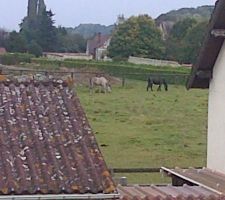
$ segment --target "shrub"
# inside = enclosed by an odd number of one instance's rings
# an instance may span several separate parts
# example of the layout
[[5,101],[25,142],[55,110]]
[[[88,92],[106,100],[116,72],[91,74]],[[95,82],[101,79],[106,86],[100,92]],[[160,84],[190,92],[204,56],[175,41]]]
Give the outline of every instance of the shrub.
[[34,58],[34,55],[25,53],[6,53],[8,54],[0,55],[0,63],[6,65],[14,65],[18,64],[22,62],[26,63],[30,63],[32,58]]

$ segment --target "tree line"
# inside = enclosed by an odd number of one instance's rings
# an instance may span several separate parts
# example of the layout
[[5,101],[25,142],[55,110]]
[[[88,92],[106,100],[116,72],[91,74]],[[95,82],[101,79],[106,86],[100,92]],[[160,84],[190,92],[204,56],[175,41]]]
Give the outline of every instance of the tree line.
[[129,18],[122,23],[117,25],[115,30],[112,36],[111,43],[108,49],[108,55],[112,58],[116,60],[126,60],[129,56],[133,56],[147,58],[162,59],[173,60],[177,61],[181,63],[194,63],[196,59],[201,46],[202,45],[208,22],[207,21],[198,21],[193,18],[186,18],[182,21],[178,21],[173,27],[166,39],[163,39],[162,34],[160,30],[156,25],[154,20],[150,16],[146,15],[141,15],[134,17],[134,16]]
[[13,31],[8,34],[7,37],[2,33],[6,32],[4,30],[0,30],[0,45],[6,48],[8,52],[13,52],[28,53],[33,54],[36,56],[41,56],[43,52],[84,52],[86,49],[86,41],[82,36],[78,34],[68,33],[64,27],[55,27],[53,17],[54,15],[51,10],[48,11],[44,10],[41,15],[34,18],[25,17],[22,21],[19,32]]
[[[166,39],[163,39],[161,30],[156,25],[155,21],[149,15],[140,15],[138,16],[133,16],[116,24],[112,36],[110,45],[108,48],[108,56],[116,60],[127,60],[128,56],[133,56],[147,58],[162,59],[179,61],[181,63],[194,63],[198,54],[198,52],[202,44],[208,22],[203,20],[199,21],[190,17],[176,23],[173,27]],[[53,13],[51,11],[43,11],[43,13],[36,18],[30,18],[25,17],[20,25],[20,32],[13,31],[8,35],[4,33],[4,30],[0,30],[0,46],[6,47],[7,51],[12,52],[26,52],[38,56],[42,55],[42,52],[85,52],[86,48],[86,40],[80,35],[69,32],[63,27],[54,27]]]

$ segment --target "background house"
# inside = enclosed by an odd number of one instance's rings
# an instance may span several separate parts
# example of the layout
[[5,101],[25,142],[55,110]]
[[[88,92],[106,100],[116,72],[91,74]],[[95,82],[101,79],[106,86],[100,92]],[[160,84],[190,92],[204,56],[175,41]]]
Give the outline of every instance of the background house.
[[94,59],[100,60],[104,59],[105,56],[106,58],[107,50],[107,49],[110,43],[111,37],[110,35],[103,35],[100,33],[98,33],[94,38],[87,41],[87,45],[86,52],[87,55],[92,55]]
[[0,55],[7,53],[6,49],[4,47],[0,47]]

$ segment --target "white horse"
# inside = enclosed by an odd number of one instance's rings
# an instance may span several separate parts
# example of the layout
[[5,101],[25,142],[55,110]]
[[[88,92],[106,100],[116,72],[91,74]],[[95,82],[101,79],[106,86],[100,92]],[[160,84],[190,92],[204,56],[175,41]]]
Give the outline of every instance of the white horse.
[[102,89],[105,92],[103,93],[109,92],[113,91],[112,90],[111,86],[108,80],[104,77],[92,77],[91,79],[90,77],[89,84],[90,93],[93,93],[93,90],[95,86],[98,86],[99,87],[99,91],[100,93]]

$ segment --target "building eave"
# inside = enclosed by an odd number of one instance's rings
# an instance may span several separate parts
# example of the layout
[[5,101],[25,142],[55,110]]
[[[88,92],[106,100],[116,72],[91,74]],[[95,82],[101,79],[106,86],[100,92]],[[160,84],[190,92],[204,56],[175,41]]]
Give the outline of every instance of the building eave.
[[224,37],[218,37],[213,34],[213,30],[224,30],[225,28],[225,1],[223,0],[217,0],[216,5],[210,21],[208,25],[207,33],[201,50],[200,51],[196,64],[193,65],[191,74],[188,80],[186,85],[187,89],[194,88],[208,88],[211,78],[207,77],[201,77],[197,75],[200,71],[208,71],[213,72],[213,68],[214,66],[224,41]]

